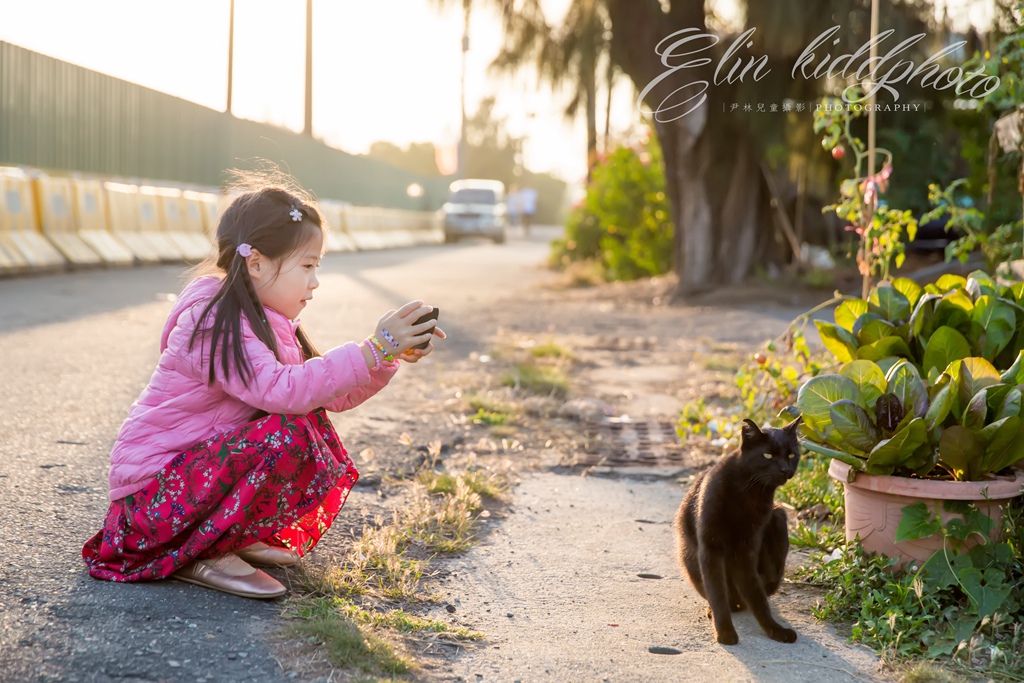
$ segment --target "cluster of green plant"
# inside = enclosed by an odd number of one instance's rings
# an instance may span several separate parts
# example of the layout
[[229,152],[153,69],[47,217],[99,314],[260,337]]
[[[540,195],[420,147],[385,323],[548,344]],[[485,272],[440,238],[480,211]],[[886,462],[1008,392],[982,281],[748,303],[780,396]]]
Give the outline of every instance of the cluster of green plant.
[[797,406],[802,416],[806,448],[872,474],[929,475],[936,466],[957,480],[982,480],[1024,458],[1024,422],[1021,418],[1024,334],[1024,283],[1000,287],[984,272],[974,272],[967,278],[948,274],[922,288],[908,278],[876,285],[868,299],[847,299],[835,309],[835,323],[815,321],[824,344],[842,364],[837,373],[820,374],[807,381],[799,390]]
[[610,153],[594,167],[585,200],[571,212],[567,222],[565,238],[554,241],[551,262],[556,267],[565,268],[575,261],[594,260],[600,262],[606,280],[632,280],[668,272],[672,266],[673,225],[666,190],[662,154],[654,138],[639,149],[623,146]]
[[871,152],[865,143],[851,132],[851,122],[863,113],[863,109],[850,111],[842,99],[825,97],[814,113],[814,133],[824,133],[822,144],[837,159],[843,159],[848,146],[852,151],[854,177],[843,181],[840,186],[840,200],[835,204],[824,207],[823,212],[833,211],[862,239],[857,254],[858,267],[865,280],[865,291],[870,277],[888,278],[891,265],[901,267],[905,259],[903,235],[909,241],[913,241],[917,228],[917,221],[910,210],[892,210],[881,201],[881,195],[886,191],[893,169],[891,152],[881,148],[875,148],[874,153],[885,158],[882,168],[874,175],[866,175]]
[[961,206],[958,194],[967,180],[962,178],[954,181],[944,188],[934,184],[929,184],[929,201],[934,208],[921,218],[922,223],[947,217],[946,232],[957,230],[963,235],[948,244],[945,251],[946,260],[950,261],[955,258],[965,264],[971,253],[978,249],[982,254],[987,268],[994,271],[1004,262],[1022,258],[1021,234],[1024,221],[1020,220],[1007,222],[993,227],[987,224],[985,214],[972,206]]
[[768,423],[775,424],[793,417],[788,411],[796,401],[798,389],[807,379],[820,373],[829,364],[825,354],[812,353],[807,343],[804,330],[818,308],[800,316],[788,326],[786,332],[776,339],[765,343],[742,364],[734,374],[734,383],[739,393],[740,402],[727,409],[717,408],[701,398],[684,405],[676,425],[677,433],[683,438],[690,436],[703,436],[709,438],[717,434],[727,439],[731,445],[738,445],[741,421],[747,417],[760,424]]
[[[929,185],[929,199],[934,209],[922,218],[922,222],[948,216],[947,230],[958,229],[962,236],[947,247],[946,258],[964,261],[972,250],[980,248],[989,270],[1006,261],[1021,258],[1021,242],[1024,225],[1019,218],[1024,186],[1020,185],[1024,140],[1011,152],[1001,149],[994,138],[993,122],[1008,113],[1019,111],[1024,104],[1024,78],[1019,67],[1024,61],[1024,1],[995,3],[997,15],[1002,14],[1001,21],[994,22],[993,49],[983,54],[979,52],[964,64],[965,73],[979,71],[988,76],[998,76],[998,86],[976,102],[979,106],[960,122],[963,157],[972,164],[970,177],[957,180],[942,189],[939,185]],[[977,195],[986,194],[985,211],[961,206],[956,194],[967,188]],[[1000,36],[1000,27],[1006,31]]]
[[569,384],[568,379],[560,363],[551,364],[539,362],[543,360],[531,357],[528,361],[518,363],[506,374],[502,378],[502,384],[517,389],[522,389],[532,393],[562,398],[569,393]]
[[921,503],[904,508],[897,535],[897,541],[917,539],[941,533],[945,545],[921,566],[898,566],[898,560],[868,554],[856,544],[845,545],[832,556],[816,557],[817,561],[797,569],[796,577],[826,587],[824,599],[813,611],[818,618],[852,622],[852,639],[899,658],[950,658],[949,663],[968,670],[980,670],[996,679],[1020,681],[1024,660],[1024,584],[1024,565],[1021,560],[1024,543],[1024,513],[1018,505],[1008,509],[1004,518],[1002,541],[971,546],[967,541],[973,537],[987,538],[994,522],[971,505],[946,503],[947,508],[961,514],[943,526],[937,513]]

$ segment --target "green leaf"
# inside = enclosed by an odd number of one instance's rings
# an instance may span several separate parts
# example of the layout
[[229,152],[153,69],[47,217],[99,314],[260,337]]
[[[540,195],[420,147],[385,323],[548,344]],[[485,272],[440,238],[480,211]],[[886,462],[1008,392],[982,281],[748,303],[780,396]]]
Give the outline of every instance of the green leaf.
[[[1024,350],[1020,350],[1015,361],[1006,371],[1001,374],[1001,381],[1013,385],[1024,383],[1024,376],[1022,376],[1022,370],[1024,370]],[[1018,284],[1024,285],[1023,282]]]
[[892,287],[905,296],[910,304],[911,308],[915,307],[923,292],[922,287],[912,280],[908,278],[897,278],[892,281]]
[[1013,416],[1019,416],[1021,412],[1022,394],[1020,390],[1014,387],[1005,396],[1002,403],[995,413],[995,419],[996,421]]
[[901,361],[891,368],[887,376],[887,392],[893,394],[899,399],[905,415],[912,414],[917,417],[922,417],[926,414],[928,407],[928,395],[927,390],[916,369],[912,364],[906,361]]
[[864,471],[865,467],[865,460],[854,455],[824,446],[808,439],[801,439],[800,443],[808,450],[823,456],[836,459],[849,465],[859,471]]
[[839,433],[845,445],[851,446],[860,451],[866,453],[870,452],[879,441],[882,436],[865,410],[849,399],[843,399],[832,404],[830,411],[833,425]]
[[865,407],[863,398],[856,383],[847,377],[837,374],[824,374],[811,378],[799,390],[797,404],[803,417],[803,426],[812,434],[820,437],[820,441],[835,443],[838,435],[832,424],[831,405],[837,401],[844,399],[850,399],[860,406]]
[[1018,304],[1024,304],[1024,282],[1018,282],[1009,287],[1009,292]]
[[912,358],[913,354],[905,341],[901,338],[897,336],[889,336],[867,345],[860,347],[857,351],[858,358],[868,360],[879,361],[884,358],[892,356],[898,356],[904,358]]
[[972,398],[965,409],[961,419],[961,425],[975,432],[979,432],[984,427],[987,410],[987,389],[983,388]]
[[973,432],[959,425],[954,425],[945,429],[939,443],[940,460],[952,471],[956,480],[961,481],[967,481],[974,480],[971,475],[973,471],[980,469],[981,461],[985,451],[985,445],[981,438]]
[[954,410],[958,411],[969,403],[979,390],[1000,382],[1000,376],[997,370],[986,359],[975,357],[970,357],[951,363],[945,370],[958,385],[958,395],[954,404]]
[[858,317],[853,326],[852,332],[855,337],[859,335],[860,331],[864,326],[873,321],[879,321],[888,322],[880,315],[874,312],[869,311],[869,312],[864,313]]
[[924,539],[942,532],[942,527],[937,514],[923,503],[917,503],[903,508],[902,515],[895,534],[895,542]]
[[856,360],[844,365],[840,370],[840,374],[853,380],[857,385],[865,402],[867,408],[872,408],[880,395],[887,390],[887,384],[884,372],[875,362],[866,360]]
[[1022,434],[1022,424],[1024,424],[1020,417],[1011,416],[990,425],[992,427],[999,424],[989,442],[982,459],[981,474],[983,476],[991,473],[995,473],[1024,459],[1024,434]]
[[986,388],[986,395],[987,413],[995,416],[1002,406],[1005,398],[1010,392],[1012,388],[1009,384],[997,383]]
[[941,291],[946,292],[966,286],[966,278],[958,275],[948,274],[944,274],[938,278],[935,284]]
[[899,431],[891,438],[879,442],[868,456],[868,466],[899,466],[913,455],[917,448],[923,444],[926,438],[924,422],[921,418],[915,418],[904,428]]
[[891,368],[904,359],[897,356],[888,356],[872,362],[875,362],[882,371],[884,376],[891,370]]
[[941,295],[932,293],[926,293],[919,299],[909,322],[911,336],[914,338],[920,337],[922,332],[927,326],[927,324],[934,313],[935,302],[941,299]]
[[929,339],[924,352],[922,367],[926,374],[933,368],[943,371],[951,362],[971,356],[971,347],[967,340],[954,328],[946,326],[940,326]]
[[988,359],[993,359],[1010,341],[1016,330],[1016,317],[1012,308],[993,296],[983,295],[978,298],[971,314],[971,320],[978,325],[982,332],[979,338],[980,346],[979,351],[982,356]]
[[950,559],[947,559],[946,553],[942,548],[935,551],[921,567],[921,571],[925,576],[925,582],[931,589],[939,589],[956,584],[956,565],[963,564],[970,566],[969,558],[957,555],[950,549]]
[[868,345],[890,336],[898,336],[896,327],[884,320],[879,319],[869,321],[860,328],[856,336],[857,345]]
[[868,311],[868,302],[860,298],[845,300],[838,305],[835,312],[835,321],[836,325],[850,332],[853,332],[853,327],[859,317]]
[[846,363],[854,359],[858,344],[851,333],[843,328],[823,321],[815,320],[815,326],[824,345],[834,356],[840,362]]
[[969,291],[977,291],[979,295],[998,295],[998,287],[992,278],[985,272],[979,270],[973,272],[968,275],[965,287]]
[[935,312],[930,321],[938,325],[947,325],[951,327],[958,328],[970,322],[974,304],[963,289],[958,289],[945,294],[936,305]]
[[984,618],[992,615],[999,609],[1010,594],[1012,586],[1005,582],[1005,576],[997,570],[986,570],[983,575],[981,570],[974,567],[958,572],[958,578],[961,586],[975,608],[979,617]]
[[941,425],[952,409],[954,396],[957,390],[949,375],[943,374],[936,383],[931,397],[930,404],[925,416],[926,428],[930,431]]
[[869,300],[869,310],[882,316],[891,323],[896,323],[908,319],[912,310],[910,302],[905,296],[890,285],[880,283],[871,293]]

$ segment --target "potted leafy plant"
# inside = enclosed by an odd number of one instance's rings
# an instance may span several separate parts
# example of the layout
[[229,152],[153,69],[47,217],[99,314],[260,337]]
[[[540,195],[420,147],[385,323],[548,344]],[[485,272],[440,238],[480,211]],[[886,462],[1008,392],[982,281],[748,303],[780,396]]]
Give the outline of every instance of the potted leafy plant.
[[943,543],[940,536],[896,542],[896,530],[906,506],[924,502],[946,523],[960,513],[946,510],[941,501],[969,501],[998,524],[1004,503],[1021,494],[1024,474],[1011,468],[1024,460],[1024,415],[1021,411],[1024,368],[1024,282],[1002,287],[981,271],[967,277],[947,275],[924,287],[904,278],[878,284],[867,299],[846,299],[835,310],[834,323],[815,321],[824,344],[841,365],[835,373],[817,375],[801,386],[796,404],[803,416],[804,445],[810,450],[832,458],[830,474],[845,484],[846,532],[849,541],[859,537],[864,549],[923,562]]

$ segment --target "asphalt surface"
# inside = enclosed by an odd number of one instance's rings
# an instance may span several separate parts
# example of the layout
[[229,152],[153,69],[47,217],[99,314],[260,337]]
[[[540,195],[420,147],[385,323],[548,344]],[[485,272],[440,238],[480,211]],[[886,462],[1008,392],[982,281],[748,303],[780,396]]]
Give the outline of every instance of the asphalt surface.
[[[88,271],[0,280],[0,531],[0,681],[272,681],[289,680],[261,642],[262,634],[275,624],[278,607],[272,602],[246,600],[174,581],[131,585],[113,584],[89,578],[80,554],[83,543],[100,528],[108,505],[106,476],[110,449],[128,409],[148,381],[157,360],[160,331],[186,271],[180,266]],[[541,236],[500,246],[481,241],[388,251],[327,255],[321,271],[321,286],[302,319],[321,348],[366,336],[384,312],[416,298],[443,303],[443,326],[454,339],[435,355],[468,353],[484,342],[482,330],[461,316],[531,280],[547,248]]]

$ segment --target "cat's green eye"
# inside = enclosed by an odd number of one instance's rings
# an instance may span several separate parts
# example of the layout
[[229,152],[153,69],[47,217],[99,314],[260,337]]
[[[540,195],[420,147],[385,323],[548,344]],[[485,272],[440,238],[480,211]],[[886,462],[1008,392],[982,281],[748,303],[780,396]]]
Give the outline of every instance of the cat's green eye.
[[764,453],[764,457],[767,459],[771,459],[773,457],[771,453]]
[[788,453],[788,458],[791,459],[795,457],[795,454],[791,453],[789,455]]

